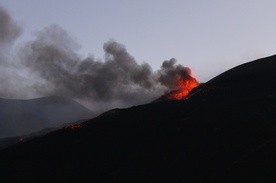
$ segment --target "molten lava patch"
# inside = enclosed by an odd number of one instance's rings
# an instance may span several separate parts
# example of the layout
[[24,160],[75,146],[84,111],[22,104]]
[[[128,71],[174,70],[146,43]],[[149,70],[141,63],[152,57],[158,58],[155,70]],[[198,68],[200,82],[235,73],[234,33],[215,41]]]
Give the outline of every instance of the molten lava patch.
[[82,125],[80,124],[74,124],[67,126],[66,129],[70,129],[73,130],[82,128]]
[[191,90],[199,85],[198,81],[193,77],[192,76],[188,76],[187,78],[179,80],[177,83],[177,85],[178,89],[174,91],[170,92],[169,97],[169,99],[176,100],[181,100],[186,99]]

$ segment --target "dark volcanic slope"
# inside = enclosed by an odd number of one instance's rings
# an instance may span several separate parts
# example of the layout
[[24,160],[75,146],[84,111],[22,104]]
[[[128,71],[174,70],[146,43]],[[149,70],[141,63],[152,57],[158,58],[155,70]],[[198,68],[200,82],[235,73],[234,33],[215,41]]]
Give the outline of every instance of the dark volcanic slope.
[[275,86],[276,80],[276,65],[275,56],[265,58],[261,59],[241,65],[230,70],[214,78],[207,83],[218,87],[227,88],[227,90],[236,94],[245,96],[249,97],[253,97],[265,95],[270,94],[274,95],[276,90],[276,84]]
[[84,119],[91,117],[91,112],[87,109],[81,105],[69,99],[55,96],[47,97],[35,99],[27,100],[0,99],[0,138],[7,137],[23,135],[29,134],[33,132],[39,131],[45,128],[51,128],[59,126],[65,123],[73,122],[77,120]]
[[[276,167],[276,125],[275,121],[276,101],[275,89],[273,85],[276,77],[276,57],[274,56],[237,67],[219,76],[202,86],[201,90],[185,101],[166,101],[120,110],[112,110],[90,121],[83,123],[83,127],[76,129],[66,128],[4,150],[0,152],[0,177],[4,180],[14,180],[12,179],[35,181],[43,180],[48,181],[73,182],[87,180],[91,182],[206,182],[248,182],[252,180],[260,182],[276,181]],[[260,86],[256,81],[261,82],[263,88],[254,89]]]

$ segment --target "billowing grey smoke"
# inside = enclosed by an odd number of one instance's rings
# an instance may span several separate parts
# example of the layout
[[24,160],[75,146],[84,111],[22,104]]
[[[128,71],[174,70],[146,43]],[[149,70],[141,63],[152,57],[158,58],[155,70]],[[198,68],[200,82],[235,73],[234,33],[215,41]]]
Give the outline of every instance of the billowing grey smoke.
[[23,72],[18,72],[18,65],[15,61],[15,59],[13,51],[13,45],[16,40],[20,35],[22,31],[21,30],[21,29],[8,13],[4,8],[0,7],[0,84],[1,82],[0,91],[0,97],[4,97],[8,98],[17,97],[17,94],[21,92],[17,91],[26,87],[22,85],[28,84],[30,82],[26,82],[26,79],[20,74],[24,74],[24,70]]
[[191,71],[190,68],[179,65],[181,64],[176,65],[176,59],[172,58],[172,59],[164,61],[159,72],[159,82],[161,82],[161,84],[165,86],[171,90],[175,90],[178,89],[177,86],[177,82],[186,78],[191,75]]
[[21,30],[19,26],[15,23],[7,12],[4,8],[0,7],[0,49],[3,50],[3,47],[9,45],[21,34]]
[[[146,63],[138,64],[133,57],[129,54],[124,46],[114,41],[110,41],[104,44],[103,48],[105,52],[105,56],[103,60],[95,60],[92,56],[81,60],[81,56],[77,53],[79,46],[66,31],[57,25],[51,25],[39,32],[34,40],[25,44],[16,55],[18,65],[23,65],[18,72],[25,72],[25,75],[29,81],[28,89],[21,93],[21,95],[14,91],[7,92],[7,91],[1,93],[14,94],[16,97],[29,96],[31,92],[34,96],[42,96],[55,95],[69,97],[79,101],[97,112],[115,107],[124,107],[148,102],[158,97],[171,89],[176,89],[176,80],[187,77],[190,73],[189,69],[180,65],[176,65],[176,60],[172,59],[168,61],[164,61],[159,71],[153,72],[150,66]],[[0,29],[0,35],[5,37],[5,33],[6,29]],[[22,82],[17,84],[16,82],[9,84],[23,87],[27,85],[22,86]],[[8,39],[12,38],[3,38],[3,40]],[[13,34],[8,36],[12,37]]]

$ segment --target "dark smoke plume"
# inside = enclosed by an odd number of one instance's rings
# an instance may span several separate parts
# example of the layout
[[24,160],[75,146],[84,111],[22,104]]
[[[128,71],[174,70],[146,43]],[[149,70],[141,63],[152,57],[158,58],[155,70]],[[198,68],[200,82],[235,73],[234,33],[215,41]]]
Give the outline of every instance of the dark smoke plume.
[[4,8],[0,7],[0,47],[2,51],[4,46],[8,46],[13,43],[14,40],[21,34],[21,30],[19,26],[15,23],[7,12]]
[[[18,68],[17,69],[19,73],[23,73],[24,82],[20,81],[22,79],[17,79],[10,83],[10,87],[1,88],[0,94],[8,94],[9,98],[11,94],[15,97],[21,97],[57,95],[72,98],[88,106],[94,111],[98,112],[115,107],[125,107],[149,102],[168,91],[176,88],[176,79],[187,77],[190,73],[189,69],[180,65],[176,65],[176,60],[172,59],[168,61],[164,61],[160,70],[155,72],[151,68],[147,63],[139,64],[136,61],[127,51],[125,47],[115,41],[110,41],[104,44],[103,48],[105,55],[103,60],[97,60],[92,57],[82,59],[78,52],[79,46],[69,34],[63,29],[57,25],[52,25],[45,28],[37,34],[35,39],[27,43],[20,49],[19,53],[13,54],[17,59]],[[1,40],[11,40],[19,35],[18,27],[9,19],[10,23],[5,23],[3,18],[0,17],[0,24],[8,24],[7,29],[0,28],[0,32]],[[25,88],[24,92],[18,93],[15,86]],[[5,31],[10,29],[13,30],[10,35]],[[1,79],[7,76],[1,73]],[[0,16],[4,14],[0,12]],[[4,92],[1,90],[8,90],[9,90]]]
[[159,72],[159,82],[161,82],[161,84],[165,86],[171,90],[175,90],[178,89],[177,86],[178,81],[185,79],[192,74],[190,68],[179,65],[181,64],[176,65],[176,59],[172,58],[172,59],[164,61]]
[[0,90],[0,97],[12,98],[17,96],[18,90],[22,90],[23,85],[20,84],[25,84],[27,85],[26,79],[23,78],[20,73],[25,73],[23,72],[19,72],[18,69],[18,64],[15,63],[15,60],[13,51],[13,45],[16,40],[20,35],[22,31],[21,29],[8,13],[4,8],[0,7],[0,81],[1,85]]

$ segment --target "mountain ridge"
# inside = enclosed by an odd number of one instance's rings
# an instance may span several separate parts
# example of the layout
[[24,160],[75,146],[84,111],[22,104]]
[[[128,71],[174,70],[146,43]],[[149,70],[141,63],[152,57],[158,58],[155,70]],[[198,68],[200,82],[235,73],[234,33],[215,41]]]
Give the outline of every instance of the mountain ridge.
[[35,99],[8,99],[0,98],[0,137],[2,138],[6,137],[19,136],[26,135],[47,128],[57,127],[62,124],[69,123],[82,119],[87,119],[92,117],[93,113],[78,103],[70,99],[62,97],[54,96],[47,97],[43,97]]
[[[180,101],[162,101],[124,109],[115,109],[85,122],[79,128],[64,128],[37,138],[0,151],[0,175],[5,180],[9,180],[11,174],[13,179],[24,180],[37,180],[52,181],[57,180],[70,182],[79,181],[113,182],[219,182],[260,181],[264,182],[275,181],[276,160],[275,156],[276,150],[276,126],[275,122],[276,98],[275,94],[276,90],[275,86],[269,86],[276,76],[276,60],[276,56],[265,58],[269,64],[263,64],[259,61],[247,63],[241,67],[238,66],[202,85],[200,89],[187,99]],[[254,73],[258,73],[257,81],[267,80],[261,84],[266,87],[252,91],[256,83]],[[236,76],[249,76],[240,79]]]

